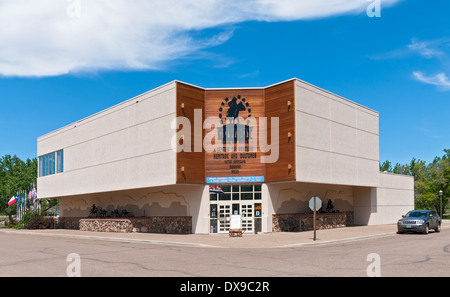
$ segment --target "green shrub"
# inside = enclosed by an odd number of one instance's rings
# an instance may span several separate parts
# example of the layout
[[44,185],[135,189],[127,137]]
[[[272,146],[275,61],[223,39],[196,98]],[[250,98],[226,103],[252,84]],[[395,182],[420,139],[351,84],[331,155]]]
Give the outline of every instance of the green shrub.
[[40,216],[37,216],[33,218],[25,225],[26,230],[27,229],[53,229],[54,227],[54,222],[53,218]]
[[45,217],[41,215],[38,211],[32,210],[27,210],[23,215],[20,221],[20,224],[16,227],[17,229],[21,228],[32,229],[53,229],[54,227],[54,222],[53,218]]

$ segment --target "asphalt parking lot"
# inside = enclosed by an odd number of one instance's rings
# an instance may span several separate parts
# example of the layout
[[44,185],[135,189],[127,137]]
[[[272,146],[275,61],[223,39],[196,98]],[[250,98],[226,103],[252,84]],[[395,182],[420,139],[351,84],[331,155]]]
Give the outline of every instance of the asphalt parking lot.
[[241,238],[232,238],[220,235],[181,235],[90,233],[66,230],[18,231],[0,230],[0,276],[67,276],[71,264],[75,263],[74,255],[78,256],[79,276],[107,276],[193,277],[276,277],[327,276],[367,276],[374,271],[380,276],[450,276],[450,223],[445,223],[440,233],[431,232],[427,235],[419,234],[396,234],[394,225],[358,227],[318,231],[316,243],[312,239],[312,232],[245,235]]

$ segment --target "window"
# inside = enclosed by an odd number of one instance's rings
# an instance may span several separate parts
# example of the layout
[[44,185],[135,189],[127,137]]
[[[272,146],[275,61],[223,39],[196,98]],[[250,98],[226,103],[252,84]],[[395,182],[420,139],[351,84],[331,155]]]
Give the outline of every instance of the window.
[[53,175],[56,173],[62,173],[64,168],[63,165],[64,160],[63,159],[63,150],[59,150],[61,151],[51,153],[41,156],[38,158],[39,164],[38,163],[39,169],[39,177],[50,176],[48,175]]
[[257,185],[222,185],[220,186],[224,193],[218,194],[214,193],[210,193],[210,201],[222,201],[231,200],[235,201],[242,200],[261,200],[261,185],[259,184]]
[[54,162],[55,158],[55,153],[52,153],[39,157],[39,176],[41,177],[51,175],[55,173],[55,166]]
[[63,166],[63,162],[64,158],[63,150],[61,150],[56,153],[57,155],[57,173],[62,173],[64,168]]

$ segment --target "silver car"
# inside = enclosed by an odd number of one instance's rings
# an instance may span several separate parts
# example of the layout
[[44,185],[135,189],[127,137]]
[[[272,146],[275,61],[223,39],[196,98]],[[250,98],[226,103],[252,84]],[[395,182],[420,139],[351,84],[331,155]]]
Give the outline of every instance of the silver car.
[[435,232],[440,232],[441,228],[441,219],[437,212],[433,210],[414,210],[409,212],[400,219],[397,224],[398,228],[398,233],[400,234],[406,232],[420,232],[428,235],[429,230],[434,228]]

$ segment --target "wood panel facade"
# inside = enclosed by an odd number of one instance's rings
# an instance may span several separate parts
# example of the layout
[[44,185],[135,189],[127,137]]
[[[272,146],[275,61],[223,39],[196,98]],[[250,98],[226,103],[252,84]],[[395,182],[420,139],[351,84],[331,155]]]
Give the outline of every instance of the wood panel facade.
[[268,141],[272,140],[271,130],[272,122],[270,118],[275,117],[279,117],[279,142],[278,146],[279,150],[279,157],[277,163],[266,163],[266,179],[268,182],[273,181],[279,181],[296,180],[296,160],[295,153],[296,149],[295,142],[295,85],[294,81],[288,81],[288,82],[270,87],[265,89],[265,94],[266,116],[268,119]]
[[[195,119],[194,114],[196,109],[202,111],[201,126],[203,124],[205,105],[205,90],[200,88],[177,82],[176,109],[176,113],[177,117],[184,117],[188,119],[191,124],[191,148],[190,152],[184,151],[177,153],[177,183],[205,183],[205,155],[202,149],[199,153],[194,147],[195,141],[199,138],[203,139],[205,130],[201,129],[201,132],[195,131]],[[186,136],[186,141],[188,140]]]
[[[264,182],[295,180],[295,110],[294,81],[287,82],[267,88],[253,89],[204,89],[177,82],[177,117],[186,117],[191,122],[191,152],[177,152],[177,183],[205,183],[208,177],[237,177],[264,176]],[[246,144],[233,143],[231,151],[227,151],[226,143],[219,146],[220,148],[213,152],[206,152],[202,146],[202,152],[195,152],[194,142],[199,136],[204,140],[205,136],[214,134],[226,142],[222,137],[228,131],[222,127],[213,127],[209,129],[202,129],[201,133],[195,129],[194,113],[195,109],[202,109],[202,127],[204,119],[214,117],[218,120],[222,121],[221,125],[228,123],[226,118],[239,116],[239,122],[237,126],[246,129]],[[259,121],[260,117],[268,117],[267,140],[271,145],[271,117],[278,117],[280,125],[279,138],[279,157],[277,162],[265,164],[261,162],[261,156],[270,154],[272,152],[262,153],[260,149],[260,137],[266,133],[266,129],[260,130]],[[213,143],[219,139],[214,139]],[[251,145],[256,143],[256,147]]]
[[[229,89],[225,90],[207,90],[205,100],[205,117],[219,117],[223,123],[227,123],[226,118],[233,105],[240,105],[241,109],[238,114],[244,121],[244,123],[239,122],[240,127],[249,126],[246,121],[252,118],[257,120],[265,115],[264,94],[264,90],[260,89]],[[253,139],[249,139],[248,145],[242,143],[241,147],[245,147],[245,151],[239,151],[237,143],[233,145],[233,152],[227,152],[225,143],[223,147],[223,152],[205,153],[205,173],[206,177],[225,177],[248,176],[265,176],[265,167],[260,160],[262,154],[257,145],[256,148],[250,147]],[[253,129],[249,136],[257,141],[258,136]],[[207,129],[206,134],[212,131]],[[227,127],[233,127],[232,124]]]

